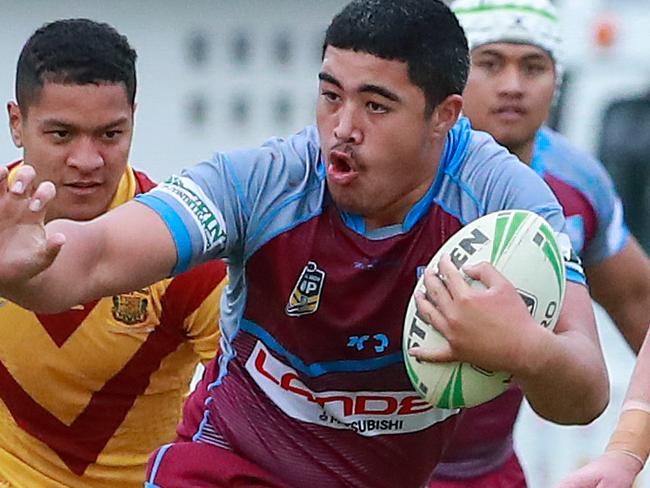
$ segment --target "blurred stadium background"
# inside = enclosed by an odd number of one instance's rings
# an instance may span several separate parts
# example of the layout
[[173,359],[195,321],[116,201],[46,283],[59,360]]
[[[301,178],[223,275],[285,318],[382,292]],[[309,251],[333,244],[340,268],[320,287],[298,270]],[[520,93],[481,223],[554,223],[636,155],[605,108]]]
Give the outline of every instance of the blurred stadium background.
[[[287,135],[313,121],[322,34],[328,21],[346,0],[191,0],[187,2],[168,0],[58,0],[0,0],[3,24],[0,34],[0,57],[5,67],[0,73],[0,97],[12,100],[15,64],[23,42],[42,23],[59,18],[86,17],[110,23],[127,36],[139,53],[138,70],[139,76],[137,122],[131,161],[159,179],[210,156],[213,151],[256,144],[273,135]],[[615,178],[625,202],[628,222],[648,251],[650,247],[650,160],[650,30],[650,0],[558,0],[566,42],[565,53],[567,72],[564,89],[550,123],[564,133],[580,147],[602,157]],[[533,488],[548,488],[562,476],[601,452],[616,421],[634,358],[606,316],[598,310],[600,332],[611,377],[611,405],[601,418],[588,427],[558,427],[543,421],[525,407],[516,429],[516,442]],[[18,159],[21,154],[12,146],[8,131],[0,139],[0,154],[6,163]],[[638,487],[650,487],[650,475],[641,478]]]

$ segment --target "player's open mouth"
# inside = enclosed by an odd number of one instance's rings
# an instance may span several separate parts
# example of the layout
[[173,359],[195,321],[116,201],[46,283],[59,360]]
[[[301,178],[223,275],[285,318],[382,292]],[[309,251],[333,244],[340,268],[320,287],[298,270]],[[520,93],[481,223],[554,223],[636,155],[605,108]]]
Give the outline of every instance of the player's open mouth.
[[327,171],[330,181],[343,185],[351,183],[358,175],[357,171],[353,168],[353,162],[351,157],[348,153],[340,151],[331,151],[329,155],[329,161],[327,167]]

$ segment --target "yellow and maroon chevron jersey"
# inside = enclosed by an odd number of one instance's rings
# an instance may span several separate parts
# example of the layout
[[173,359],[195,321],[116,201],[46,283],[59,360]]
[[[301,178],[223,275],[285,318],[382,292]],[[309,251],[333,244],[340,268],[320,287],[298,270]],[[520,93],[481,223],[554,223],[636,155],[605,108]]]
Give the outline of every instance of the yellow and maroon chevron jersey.
[[[226,278],[225,264],[215,261],[172,279],[165,280],[138,291],[106,298],[54,315],[35,314],[0,298],[0,487],[25,488],[70,488],[139,487],[143,485],[148,454],[161,445],[174,439],[182,405],[195,365],[214,356],[218,340],[219,299]],[[120,204],[154,185],[145,175],[127,168],[111,207]]]

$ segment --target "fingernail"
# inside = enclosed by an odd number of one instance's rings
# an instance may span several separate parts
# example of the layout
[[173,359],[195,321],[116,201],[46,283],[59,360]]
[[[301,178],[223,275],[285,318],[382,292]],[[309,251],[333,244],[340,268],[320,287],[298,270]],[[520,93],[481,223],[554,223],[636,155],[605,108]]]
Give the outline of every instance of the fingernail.
[[36,212],[40,211],[42,207],[42,203],[40,199],[33,199],[29,204],[29,209],[34,212]]
[[16,181],[12,187],[11,189],[12,193],[17,194],[21,194],[23,193],[25,188],[23,183],[20,181]]

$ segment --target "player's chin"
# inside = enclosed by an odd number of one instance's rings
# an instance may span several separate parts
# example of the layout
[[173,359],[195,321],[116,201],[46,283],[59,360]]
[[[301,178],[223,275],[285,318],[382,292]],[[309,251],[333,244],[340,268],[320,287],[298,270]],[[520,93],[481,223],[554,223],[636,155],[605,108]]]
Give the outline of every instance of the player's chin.
[[532,135],[529,130],[525,128],[516,126],[510,126],[506,127],[501,127],[500,130],[495,130],[493,134],[496,141],[503,146],[510,149],[514,148],[518,148],[525,144],[533,138],[535,134],[533,131]]
[[364,200],[355,197],[356,195],[346,192],[342,192],[336,196],[333,192],[332,197],[337,208],[341,211],[351,214],[363,216],[367,216],[373,214],[373,206],[367,205]]
[[328,186],[328,190],[332,199],[338,208],[346,212],[353,212],[358,206],[354,193],[348,188],[338,185],[329,183]]

